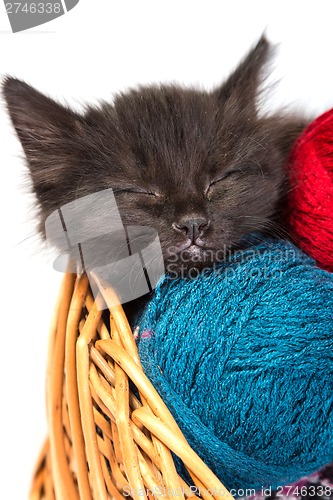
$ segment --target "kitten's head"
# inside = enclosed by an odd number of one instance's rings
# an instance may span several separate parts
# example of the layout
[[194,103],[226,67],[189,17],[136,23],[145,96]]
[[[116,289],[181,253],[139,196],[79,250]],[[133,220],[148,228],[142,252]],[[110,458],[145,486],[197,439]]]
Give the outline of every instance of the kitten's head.
[[279,116],[259,117],[256,106],[262,69],[270,54],[270,46],[263,37],[224,84],[210,92],[171,86],[158,86],[144,87],[118,95],[113,104],[105,103],[98,107],[90,107],[81,115],[55,102],[25,83],[13,78],[6,78],[3,90],[10,115],[26,155],[35,192],[39,203],[42,229],[47,217],[59,207],[80,197],[112,187],[124,225],[146,225],[157,229],[165,259],[176,270],[210,264],[227,249],[237,246],[245,234],[255,231],[273,229],[278,206],[285,188],[284,163],[290,146],[305,124],[301,120]]

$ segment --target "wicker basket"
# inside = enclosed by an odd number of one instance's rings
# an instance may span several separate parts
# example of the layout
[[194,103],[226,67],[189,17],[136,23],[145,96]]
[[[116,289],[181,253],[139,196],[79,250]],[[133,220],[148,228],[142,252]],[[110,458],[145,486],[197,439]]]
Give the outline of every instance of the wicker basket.
[[[194,487],[190,488],[177,474],[171,451],[183,461],[202,498],[209,500],[218,499],[234,499],[211,471],[190,447],[169,411],[142,370],[134,338],[123,310],[113,290],[94,274],[93,278],[100,292],[95,301],[86,275],[66,274],[58,299],[50,336],[47,381],[47,407],[49,436],[41,452],[34,475],[30,499],[85,500],[95,500],[133,498],[177,499],[195,497]],[[104,300],[110,312],[110,327],[103,321],[100,301]],[[130,379],[136,387],[135,394],[130,391]]]

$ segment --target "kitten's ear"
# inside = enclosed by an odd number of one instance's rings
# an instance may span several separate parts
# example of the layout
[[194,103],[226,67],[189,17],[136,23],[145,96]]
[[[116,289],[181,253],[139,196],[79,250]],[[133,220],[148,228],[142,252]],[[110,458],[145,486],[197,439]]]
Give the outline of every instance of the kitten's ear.
[[9,114],[22,145],[32,170],[34,169],[36,160],[41,160],[35,157],[45,152],[52,156],[60,152],[56,150],[64,146],[63,140],[78,132],[80,125],[81,117],[72,111],[57,103],[51,99],[24,82],[14,78],[8,77],[3,81],[3,93],[7,106]]
[[223,85],[216,90],[220,104],[243,117],[246,115],[252,118],[256,113],[256,101],[264,67],[267,62],[270,58],[272,53],[272,47],[263,34],[258,42],[247,55]]
[[2,89],[10,117],[23,147],[27,159],[34,188],[43,212],[48,212],[52,205],[52,198],[60,200],[72,188],[68,185],[73,179],[75,167],[73,165],[78,148],[79,138],[82,133],[84,122],[83,118],[79,115],[44,95],[27,84],[15,78],[7,77],[3,83]]

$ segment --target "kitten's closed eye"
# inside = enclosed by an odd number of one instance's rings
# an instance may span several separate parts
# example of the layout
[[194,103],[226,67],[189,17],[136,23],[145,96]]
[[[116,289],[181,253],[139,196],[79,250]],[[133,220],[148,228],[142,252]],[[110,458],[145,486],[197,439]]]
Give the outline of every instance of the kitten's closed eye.
[[210,187],[229,178],[239,176],[245,173],[245,170],[240,168],[234,168],[229,170],[228,170],[223,173],[219,175],[215,179],[211,181],[209,187]]
[[205,195],[209,200],[215,188],[223,187],[224,182],[227,188],[227,182],[235,182],[239,179],[246,176],[254,173],[258,173],[258,167],[253,169],[247,165],[242,167],[234,167],[226,170],[226,171],[219,175],[210,182],[206,190]]
[[114,193],[128,193],[142,195],[157,197],[161,196],[160,195],[159,193],[139,188],[135,188],[131,187],[127,188],[126,187],[124,188],[119,188],[113,189]]

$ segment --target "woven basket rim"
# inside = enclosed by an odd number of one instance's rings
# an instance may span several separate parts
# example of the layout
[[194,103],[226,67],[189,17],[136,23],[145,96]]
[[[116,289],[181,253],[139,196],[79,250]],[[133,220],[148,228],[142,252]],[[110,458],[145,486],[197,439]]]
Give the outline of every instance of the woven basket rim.
[[[50,332],[46,390],[49,437],[41,451],[34,473],[30,499],[78,499],[140,498],[177,499],[194,497],[197,492],[206,500],[230,500],[234,498],[189,445],[167,407],[143,371],[134,337],[123,309],[114,290],[96,273],[78,275],[67,273],[64,277],[56,305]],[[188,471],[193,483],[191,487],[178,475],[173,458],[173,453],[181,459]],[[88,281],[92,279],[99,292],[95,299],[92,294]],[[107,305],[109,322],[104,320],[103,309]],[[136,385],[135,393],[131,391],[131,384]]]

